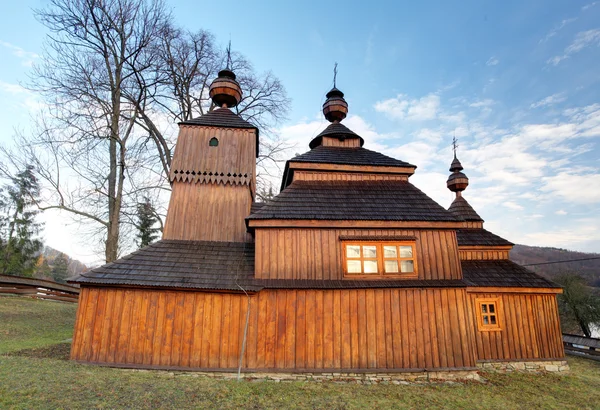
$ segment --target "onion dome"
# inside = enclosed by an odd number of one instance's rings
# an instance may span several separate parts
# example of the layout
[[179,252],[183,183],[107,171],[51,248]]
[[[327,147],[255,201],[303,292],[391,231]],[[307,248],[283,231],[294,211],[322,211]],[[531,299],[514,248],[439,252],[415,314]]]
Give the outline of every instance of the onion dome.
[[331,122],[336,123],[342,121],[346,116],[348,112],[348,105],[344,98],[344,94],[338,89],[334,86],[326,95],[327,99],[323,105],[323,113],[326,119]]
[[209,95],[216,106],[229,108],[234,107],[241,101],[242,93],[240,85],[236,80],[236,76],[230,69],[224,69],[219,72],[217,77],[210,86]]
[[457,196],[460,196],[462,191],[466,189],[469,183],[467,176],[461,172],[463,168],[460,162],[455,155],[452,163],[450,169],[452,173],[449,177],[447,181],[447,186],[450,191],[457,193]]

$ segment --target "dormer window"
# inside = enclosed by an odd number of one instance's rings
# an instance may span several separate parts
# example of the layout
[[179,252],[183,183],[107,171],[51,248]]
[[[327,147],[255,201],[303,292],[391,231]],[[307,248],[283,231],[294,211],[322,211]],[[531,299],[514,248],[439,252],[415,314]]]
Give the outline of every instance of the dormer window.
[[216,137],[212,137],[214,138],[211,138],[209,142],[209,146],[213,147],[217,147],[219,144],[219,142],[217,138]]
[[415,246],[414,242],[389,242],[385,241],[381,242],[367,241],[362,242],[354,241],[343,242],[344,254],[344,269],[346,277],[363,277],[392,276],[413,277],[417,276],[417,272]]

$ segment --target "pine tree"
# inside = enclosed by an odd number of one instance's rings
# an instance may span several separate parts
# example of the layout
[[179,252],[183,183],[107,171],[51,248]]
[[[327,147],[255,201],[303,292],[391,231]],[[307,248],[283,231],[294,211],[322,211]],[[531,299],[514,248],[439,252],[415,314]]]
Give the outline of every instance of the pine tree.
[[138,204],[137,211],[137,226],[138,232],[137,237],[139,241],[139,249],[148,246],[158,238],[159,229],[154,227],[158,220],[155,214],[154,208],[149,198],[145,197],[143,203]]
[[0,209],[2,216],[0,216],[0,273],[5,275],[32,276],[36,266],[37,257],[42,246],[41,241],[36,238],[41,225],[34,220],[38,212],[32,208],[40,193],[39,185],[34,173],[33,167],[29,166],[23,171],[18,173],[11,180],[11,184],[5,186],[0,193]]
[[61,252],[54,260],[52,268],[52,272],[51,272],[53,280],[59,283],[65,283],[68,276],[68,267],[69,261],[66,255]]

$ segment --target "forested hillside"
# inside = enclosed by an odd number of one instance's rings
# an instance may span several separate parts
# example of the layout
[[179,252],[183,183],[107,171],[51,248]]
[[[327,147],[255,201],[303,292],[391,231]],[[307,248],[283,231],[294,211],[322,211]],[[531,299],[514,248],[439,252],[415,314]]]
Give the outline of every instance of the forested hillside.
[[577,273],[586,279],[587,283],[591,286],[600,287],[600,254],[596,253],[587,253],[571,251],[563,249],[546,247],[538,247],[522,245],[515,245],[510,254],[510,259],[519,264],[524,265],[567,260],[597,258],[588,260],[565,263],[557,263],[527,267],[550,279],[551,279],[562,273],[566,273],[570,272]]

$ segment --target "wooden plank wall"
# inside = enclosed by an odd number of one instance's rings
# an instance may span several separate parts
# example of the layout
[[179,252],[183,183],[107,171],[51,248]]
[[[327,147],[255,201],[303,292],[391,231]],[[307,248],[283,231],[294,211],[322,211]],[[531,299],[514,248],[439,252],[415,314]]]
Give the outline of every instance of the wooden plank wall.
[[175,181],[172,186],[172,190],[168,212],[163,233],[163,239],[193,240],[243,242],[252,240],[250,236],[246,231],[245,218],[249,215],[252,199],[250,187],[242,185],[229,185],[179,182]]
[[464,250],[459,248],[459,256],[461,260],[496,260],[509,259],[509,250],[492,250],[494,249],[486,250]]
[[320,171],[295,171],[294,176],[294,181],[300,180],[307,181],[408,181],[408,175],[398,174],[387,174],[365,173],[332,172]]
[[257,278],[266,279],[341,279],[343,275],[343,248],[338,236],[371,236],[378,241],[390,236],[407,236],[416,238],[416,250],[419,279],[462,279],[462,271],[458,257],[456,233],[452,230],[404,230],[382,229],[317,229],[283,228],[271,229],[257,228],[255,232],[255,272]]
[[[494,360],[537,359],[564,358],[564,351],[556,298],[556,294],[528,294],[492,293],[468,293],[470,301],[469,307],[472,323],[475,329],[475,341],[478,360]],[[500,320],[502,331],[478,331],[475,313],[477,298],[500,298],[502,306]]]
[[[474,367],[475,359],[472,337],[473,330],[467,314],[465,289],[359,289],[353,290],[264,290],[251,297],[250,318],[243,367],[248,369],[313,370],[342,369],[351,370],[447,368]],[[83,288],[71,353],[73,359],[86,362],[171,367],[189,367],[201,369],[233,369],[237,367],[247,308],[247,299],[244,295],[223,293],[95,288]]]
[[[201,172],[208,171],[220,173],[238,173],[256,176],[256,131],[251,129],[238,129],[183,125],[181,125],[171,167],[171,175],[175,171],[190,171]],[[215,147],[209,147],[209,140],[214,137],[219,140],[219,145]]]
[[352,138],[341,140],[339,138],[327,137],[322,137],[322,141],[321,145],[326,146],[336,146],[340,147],[359,148],[360,146],[360,138]]

